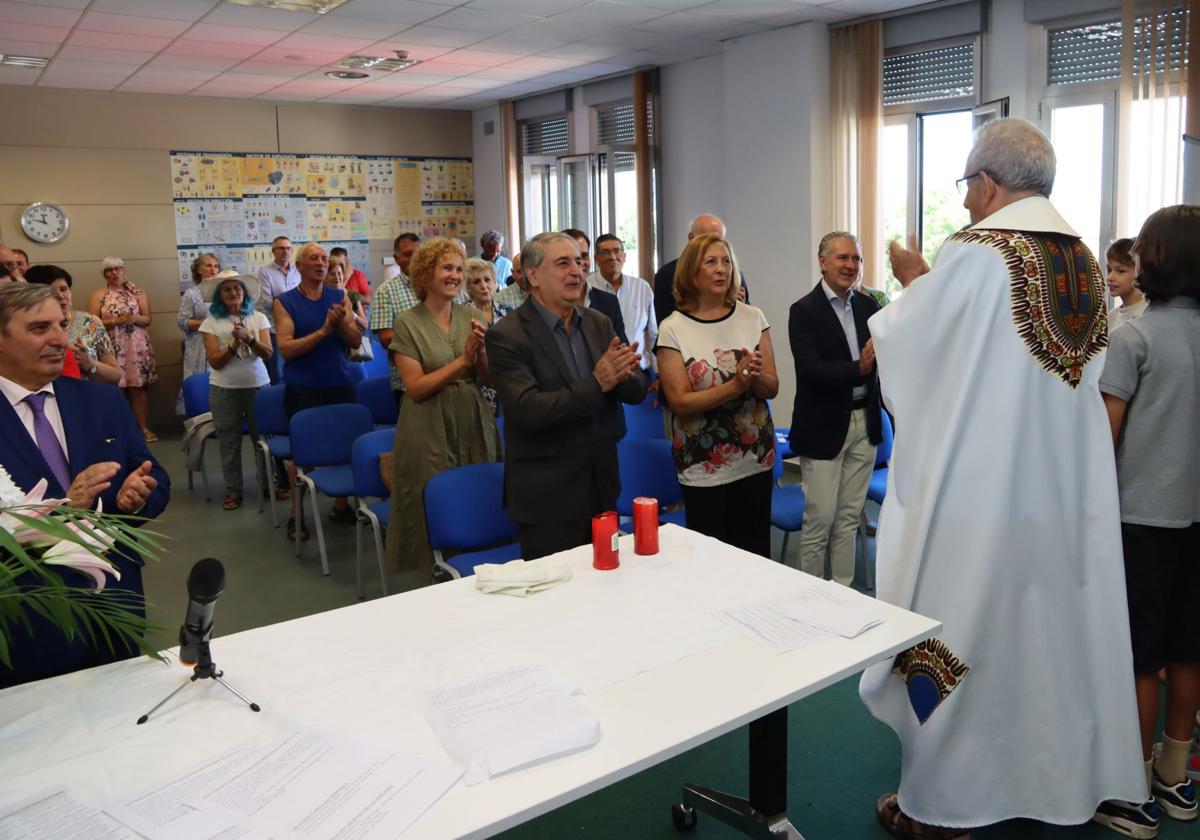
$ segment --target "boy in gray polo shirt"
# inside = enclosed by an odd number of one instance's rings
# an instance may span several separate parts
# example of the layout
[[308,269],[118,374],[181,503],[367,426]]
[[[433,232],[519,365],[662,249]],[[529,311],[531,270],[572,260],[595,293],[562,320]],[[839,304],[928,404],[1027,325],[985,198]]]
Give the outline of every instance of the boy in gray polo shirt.
[[[1200,207],[1180,205],[1159,210],[1147,219],[1133,247],[1138,284],[1151,303],[1142,316],[1113,331],[1100,386],[1113,430],[1116,453],[1131,635],[1144,756],[1152,797],[1173,819],[1190,820],[1197,818],[1196,794],[1186,772],[1196,710],[1200,703],[1200,625],[1191,613],[1200,601]],[[1158,669],[1167,668],[1167,707],[1160,755],[1152,760],[1159,701]],[[1095,819],[1134,837],[1120,818],[1102,819],[1115,803],[1105,803]]]

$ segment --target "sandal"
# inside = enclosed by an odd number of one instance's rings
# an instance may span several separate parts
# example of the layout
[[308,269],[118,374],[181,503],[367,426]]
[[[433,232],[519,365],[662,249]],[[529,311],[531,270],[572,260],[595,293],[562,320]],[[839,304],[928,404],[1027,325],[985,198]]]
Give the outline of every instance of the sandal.
[[149,429],[143,429],[141,430],[145,440],[148,443],[152,443],[159,442],[159,438],[154,432]]
[[968,830],[929,825],[913,819],[904,813],[900,808],[896,794],[885,794],[877,801],[877,818],[879,823],[889,834],[902,840],[970,840],[971,835]]
[[291,492],[289,488],[285,487],[278,487],[275,492],[275,498],[280,501],[289,500],[291,497]]
[[[296,525],[295,518],[289,518],[286,526],[287,536],[290,542],[296,540]],[[299,527],[300,540],[305,541],[309,539],[309,534],[302,521]]]
[[242,499],[239,494],[231,493],[226,495],[223,505],[223,509],[229,511],[239,509],[242,503]]

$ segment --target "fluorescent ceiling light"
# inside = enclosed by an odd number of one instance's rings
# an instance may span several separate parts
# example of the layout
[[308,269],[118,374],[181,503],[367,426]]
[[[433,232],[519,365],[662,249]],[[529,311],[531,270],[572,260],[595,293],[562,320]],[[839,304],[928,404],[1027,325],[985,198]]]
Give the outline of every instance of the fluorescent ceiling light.
[[240,5],[260,7],[285,11],[295,11],[320,14],[324,14],[344,4],[348,0],[227,0],[228,2]]
[[8,66],[13,66],[31,68],[44,68],[48,63],[49,59],[40,57],[25,56],[6,54],[0,53],[0,64]]
[[397,52],[395,57],[353,55],[344,58],[335,65],[341,68],[362,70],[369,69],[387,72],[394,72],[409,68],[421,62],[417,60],[408,58],[408,53],[402,50]]

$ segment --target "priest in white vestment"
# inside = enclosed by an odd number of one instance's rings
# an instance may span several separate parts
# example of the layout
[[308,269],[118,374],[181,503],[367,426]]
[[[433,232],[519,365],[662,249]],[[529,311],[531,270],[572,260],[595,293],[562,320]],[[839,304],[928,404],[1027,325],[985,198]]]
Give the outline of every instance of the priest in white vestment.
[[1098,387],[1107,339],[1103,277],[1091,252],[1048,202],[1055,171],[1054,149],[1031,122],[1008,119],[989,122],[979,131],[962,179],[973,226],[947,239],[931,271],[916,251],[892,246],[893,269],[907,291],[870,319],[884,401],[895,417],[896,435],[877,543],[877,597],[944,622],[940,636],[864,673],[859,691],[870,712],[896,730],[903,748],[899,796],[880,799],[879,820],[896,837],[964,837],[966,829],[1022,816],[1058,825],[1089,821],[1102,799],[1146,800],[1133,678],[1112,439]]

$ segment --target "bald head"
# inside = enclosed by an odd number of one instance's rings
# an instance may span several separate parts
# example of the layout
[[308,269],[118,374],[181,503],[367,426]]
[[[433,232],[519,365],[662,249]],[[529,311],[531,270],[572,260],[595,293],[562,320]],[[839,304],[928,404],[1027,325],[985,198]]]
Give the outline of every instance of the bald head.
[[700,235],[711,234],[724,238],[726,235],[726,227],[723,221],[717,216],[710,214],[702,214],[695,217],[691,222],[688,234],[688,240]]

